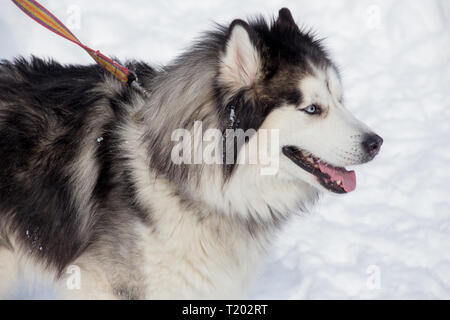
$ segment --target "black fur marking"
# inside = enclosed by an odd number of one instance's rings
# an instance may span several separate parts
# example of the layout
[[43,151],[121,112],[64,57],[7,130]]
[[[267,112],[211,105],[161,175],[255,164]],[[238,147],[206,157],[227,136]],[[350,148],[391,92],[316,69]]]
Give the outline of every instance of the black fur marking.
[[294,90],[294,91],[287,93],[285,97],[286,102],[293,105],[298,106],[302,101],[302,95],[300,91],[298,90]]
[[279,10],[279,16],[277,22],[280,23],[285,23],[290,25],[294,27],[297,27],[293,17],[289,9],[285,8],[283,8]]
[[[252,129],[259,128],[269,112],[269,108],[264,108],[264,104],[257,104],[245,97],[246,93],[245,91],[241,91],[232,98],[228,103],[224,111],[227,116],[228,114],[228,124],[232,113],[233,111],[235,120],[233,122],[233,126],[231,127],[227,125],[223,131],[223,135],[227,140],[226,129],[238,130],[240,129],[245,133],[247,130]],[[230,175],[236,165],[238,153],[241,147],[240,142],[248,142],[248,136],[245,141],[241,141],[240,139],[235,139],[232,145],[234,158],[231,165],[225,163],[224,168],[226,174]],[[230,154],[228,149],[230,146],[230,141],[224,141],[224,159],[226,159],[226,154]]]
[[[114,121],[104,126],[102,138],[103,138],[97,150],[97,159],[99,160],[100,170],[96,184],[93,190],[93,195],[97,203],[103,204],[103,209],[108,209],[110,203],[117,203],[114,209],[118,210],[122,207],[129,207],[133,208],[134,214],[141,220],[147,224],[150,224],[151,220],[150,214],[143,209],[136,201],[136,188],[129,169],[122,165],[128,160],[126,155],[123,155],[117,148],[120,142],[120,138],[117,134],[121,121]],[[115,102],[110,105],[115,105]]]

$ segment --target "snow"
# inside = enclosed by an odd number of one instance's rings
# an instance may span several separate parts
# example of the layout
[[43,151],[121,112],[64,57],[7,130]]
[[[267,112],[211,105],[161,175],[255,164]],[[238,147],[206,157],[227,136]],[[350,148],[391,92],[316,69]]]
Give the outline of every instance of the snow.
[[[310,213],[298,215],[287,225],[274,244],[266,263],[248,297],[256,299],[400,299],[431,298],[450,299],[450,3],[446,0],[341,0],[249,1],[227,0],[205,1],[178,0],[162,1],[51,0],[40,2],[72,27],[72,31],[86,44],[121,59],[136,58],[155,63],[167,63],[191,43],[201,32],[210,28],[213,20],[222,23],[258,13],[273,15],[283,6],[289,7],[300,24],[314,29],[325,42],[342,72],[347,107],[383,137],[385,141],[380,154],[373,163],[356,168],[358,185],[354,193],[343,196],[326,195]],[[67,63],[91,63],[90,57],[71,43],[52,34],[28,18],[10,2],[5,2],[0,13],[0,58],[11,58],[18,55],[50,56]],[[30,297],[53,297],[47,290],[37,290]]]

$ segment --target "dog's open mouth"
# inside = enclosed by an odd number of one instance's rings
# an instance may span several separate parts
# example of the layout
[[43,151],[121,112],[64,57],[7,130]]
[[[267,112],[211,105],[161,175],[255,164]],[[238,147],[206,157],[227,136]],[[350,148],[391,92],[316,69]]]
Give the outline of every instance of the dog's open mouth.
[[307,152],[292,146],[285,146],[282,150],[285,155],[301,168],[315,176],[321,185],[332,192],[341,194],[351,192],[356,188],[356,176],[354,171],[349,171],[344,168],[339,167],[335,167],[316,157]]

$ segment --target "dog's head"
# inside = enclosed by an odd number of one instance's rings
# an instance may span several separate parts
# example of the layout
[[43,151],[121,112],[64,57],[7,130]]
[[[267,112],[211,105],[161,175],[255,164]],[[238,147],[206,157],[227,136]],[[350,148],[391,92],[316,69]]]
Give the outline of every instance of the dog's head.
[[258,133],[263,129],[279,131],[279,169],[277,179],[289,181],[301,180],[319,189],[339,193],[345,193],[353,191],[357,185],[354,171],[349,171],[344,167],[361,164],[372,160],[378,153],[383,142],[381,138],[346,110],[343,104],[343,95],[339,73],[320,43],[309,34],[300,30],[288,9],[281,9],[278,18],[270,25],[259,19],[248,23],[241,20],[235,20],[228,29],[227,40],[220,56],[217,80],[218,95],[223,105],[232,106],[233,115],[238,119],[236,127],[244,130],[255,129]]

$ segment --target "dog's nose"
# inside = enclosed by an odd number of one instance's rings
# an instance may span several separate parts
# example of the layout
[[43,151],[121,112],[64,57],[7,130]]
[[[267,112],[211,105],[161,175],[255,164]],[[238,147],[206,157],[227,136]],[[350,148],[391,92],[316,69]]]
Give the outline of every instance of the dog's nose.
[[371,135],[367,135],[362,143],[365,150],[372,158],[376,156],[380,150],[381,146],[383,143],[383,139],[379,136],[375,134],[369,134]]

